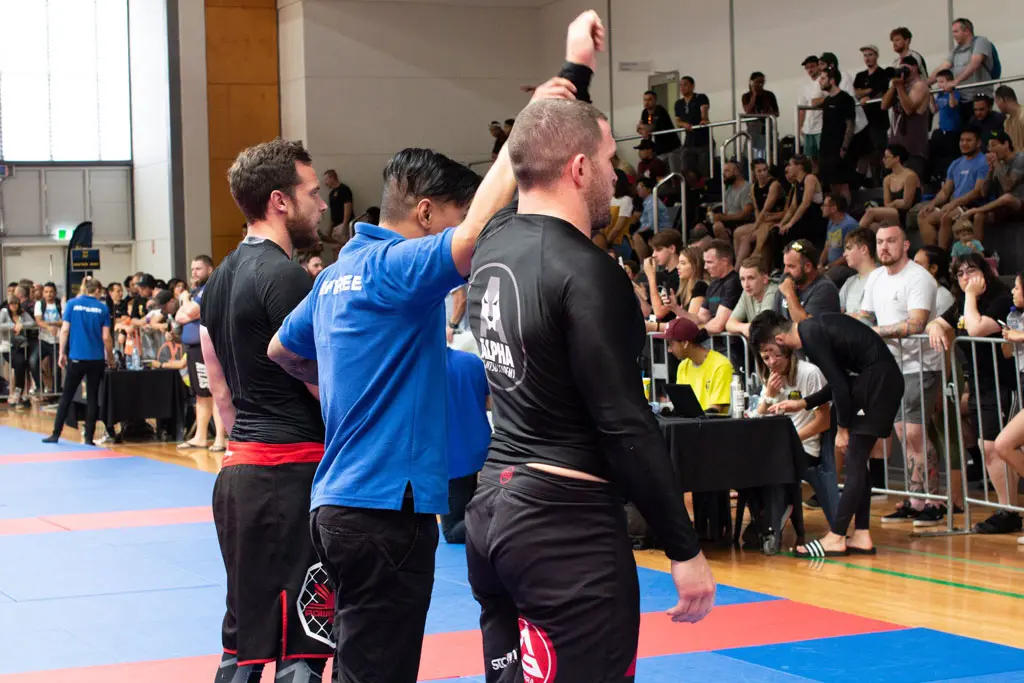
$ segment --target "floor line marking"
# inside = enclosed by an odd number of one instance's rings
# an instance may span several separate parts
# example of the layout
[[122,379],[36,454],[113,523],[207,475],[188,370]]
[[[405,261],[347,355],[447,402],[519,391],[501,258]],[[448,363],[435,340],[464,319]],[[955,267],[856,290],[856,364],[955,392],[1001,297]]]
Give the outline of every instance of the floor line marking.
[[951,555],[908,549],[879,545],[879,549],[892,552],[938,558],[953,562],[968,564],[987,567],[1007,570],[1017,572],[1024,572],[1024,567],[1012,566],[996,563],[957,557]]

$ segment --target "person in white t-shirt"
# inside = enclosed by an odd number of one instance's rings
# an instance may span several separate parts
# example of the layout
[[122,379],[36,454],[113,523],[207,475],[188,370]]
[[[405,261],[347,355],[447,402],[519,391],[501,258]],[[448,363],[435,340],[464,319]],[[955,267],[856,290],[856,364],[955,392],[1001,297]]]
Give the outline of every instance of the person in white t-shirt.
[[[798,401],[823,389],[827,383],[822,371],[811,362],[799,360],[791,348],[783,348],[772,342],[760,345],[755,356],[759,375],[763,386],[757,409],[757,415],[767,415],[770,407],[778,402],[790,400]],[[830,402],[811,410],[803,409],[789,414],[808,458],[808,468],[802,478],[810,483],[827,520],[832,524],[837,511],[839,496],[837,476],[834,458],[828,457],[822,458],[822,434],[828,431],[831,425]]]
[[[909,467],[909,488],[910,492],[938,493],[938,455],[928,442],[924,427],[937,406],[942,358],[925,340],[907,340],[909,336],[922,334],[927,324],[936,317],[937,282],[930,272],[908,258],[909,242],[903,229],[897,226],[879,228],[876,237],[876,252],[882,266],[870,275],[866,284],[859,317],[869,323],[887,342],[902,370],[905,388],[901,411],[895,425],[898,437],[905,441]],[[883,518],[886,523],[918,521],[931,524],[945,517],[945,507],[929,504],[923,498],[912,498],[906,501],[893,513]]]
[[[798,115],[799,127],[803,137],[802,153],[807,157],[815,161],[819,155],[823,116],[822,111],[818,109],[810,110],[800,109]],[[824,102],[825,94],[818,82],[818,78],[820,70],[818,56],[810,55],[801,63],[811,82],[805,82],[798,103],[801,107],[819,107]]]
[[[51,384],[52,378],[59,375],[59,369],[56,362],[60,331],[62,324],[62,310],[55,283],[48,282],[43,285],[42,299],[35,302],[33,314],[39,329],[39,341],[31,350],[30,367],[37,389],[40,393],[45,393],[45,387]],[[56,392],[58,384],[54,384],[52,390]]]
[[868,228],[857,228],[846,235],[844,246],[844,255],[847,265],[857,273],[845,281],[839,293],[841,312],[857,317],[861,309],[865,286],[870,275],[877,267],[875,250],[876,238],[875,232]]

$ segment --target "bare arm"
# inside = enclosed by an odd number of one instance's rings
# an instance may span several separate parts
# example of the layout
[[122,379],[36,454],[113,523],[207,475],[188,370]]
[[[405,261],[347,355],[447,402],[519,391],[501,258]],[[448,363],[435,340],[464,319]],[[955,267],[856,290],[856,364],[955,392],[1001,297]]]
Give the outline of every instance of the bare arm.
[[937,79],[937,74],[942,71],[948,69],[952,69],[952,63],[946,59],[944,62],[935,69],[929,77],[928,80],[929,85],[934,83]]
[[189,300],[181,305],[173,318],[179,325],[184,325],[199,319],[200,317],[200,306],[196,301]]
[[726,308],[725,306],[719,305],[718,309],[715,316],[707,321],[705,325],[705,330],[710,334],[719,334],[725,331],[733,309]]
[[830,411],[826,405],[821,406],[814,410],[812,421],[806,424],[797,432],[798,438],[802,441],[814,436],[821,434],[828,430],[831,425],[831,420]]
[[996,321],[989,317],[981,315],[978,307],[977,296],[972,290],[965,293],[964,316],[964,321],[966,330],[969,335],[975,337],[983,337],[999,333],[1001,329],[999,325]]
[[874,328],[877,333],[883,338],[888,339],[899,339],[922,333],[925,329],[930,312],[929,310],[915,309],[909,312],[908,320],[898,323]]
[[59,340],[59,358],[66,360],[68,353],[68,344],[70,332],[70,323],[66,321],[62,323]]
[[976,201],[985,197],[986,193],[987,178],[983,178],[978,180],[975,186],[971,191],[957,199],[952,200],[951,204],[954,206],[967,206]]
[[466,310],[467,300],[467,296],[466,287],[460,287],[452,292],[452,313],[448,322],[450,326],[459,324],[462,320]]
[[784,294],[788,307],[789,315],[792,321],[798,323],[810,317],[811,317],[801,303],[799,299],[799,293],[795,291]]
[[817,180],[815,176],[808,174],[804,180],[805,189],[803,195],[802,202],[796,208],[791,218],[787,221],[791,226],[799,221],[809,208],[812,202],[814,194],[815,184]]
[[896,86],[891,86],[883,96],[881,106],[883,110],[888,110],[893,107],[897,98],[896,90]]
[[236,416],[236,411],[228,385],[222,367],[216,354],[216,350],[205,326],[200,326],[200,338],[204,363],[206,368],[209,388],[215,403],[215,408],[221,418],[225,428],[225,433],[230,436]]
[[272,339],[268,347],[267,354],[270,359],[282,367],[288,374],[309,385],[318,385],[318,365],[316,359],[308,359],[292,352],[281,343],[279,330]]
[[954,86],[958,86],[966,80],[981,68],[984,62],[985,56],[984,54],[973,54],[969,63],[960,74],[954,79],[953,84]]
[[108,365],[113,365],[114,358],[113,351],[113,340],[110,329],[107,325],[102,328],[102,336],[105,354],[105,359]]

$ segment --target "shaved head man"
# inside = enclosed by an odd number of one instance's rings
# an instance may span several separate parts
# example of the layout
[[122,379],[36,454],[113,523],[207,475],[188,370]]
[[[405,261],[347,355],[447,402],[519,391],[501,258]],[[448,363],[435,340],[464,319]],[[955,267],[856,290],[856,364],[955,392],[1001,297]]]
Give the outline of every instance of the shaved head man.
[[646,337],[642,316],[627,274],[590,240],[591,233],[607,225],[615,178],[612,162],[616,148],[606,116],[590,104],[577,101],[536,101],[520,112],[507,145],[519,191],[518,205],[499,212],[481,234],[472,261],[469,296],[470,328],[477,338],[495,406],[495,431],[476,494],[466,514],[469,579],[482,611],[481,622],[488,683],[525,680],[554,680],[556,661],[558,680],[620,683],[634,680],[640,613],[636,570],[619,495],[624,492],[656,529],[665,546],[681,601],[668,612],[677,621],[698,622],[714,605],[715,584],[699,546],[668,458],[666,445],[643,394],[638,358]]

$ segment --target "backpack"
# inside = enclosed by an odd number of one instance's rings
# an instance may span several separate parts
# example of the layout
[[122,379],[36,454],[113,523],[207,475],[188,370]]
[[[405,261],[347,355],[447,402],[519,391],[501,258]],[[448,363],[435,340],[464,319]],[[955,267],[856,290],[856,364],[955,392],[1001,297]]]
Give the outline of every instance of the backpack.
[[1002,67],[998,51],[995,45],[992,43],[992,66],[990,70],[991,78],[993,79],[997,79],[1001,78],[1002,71]]

